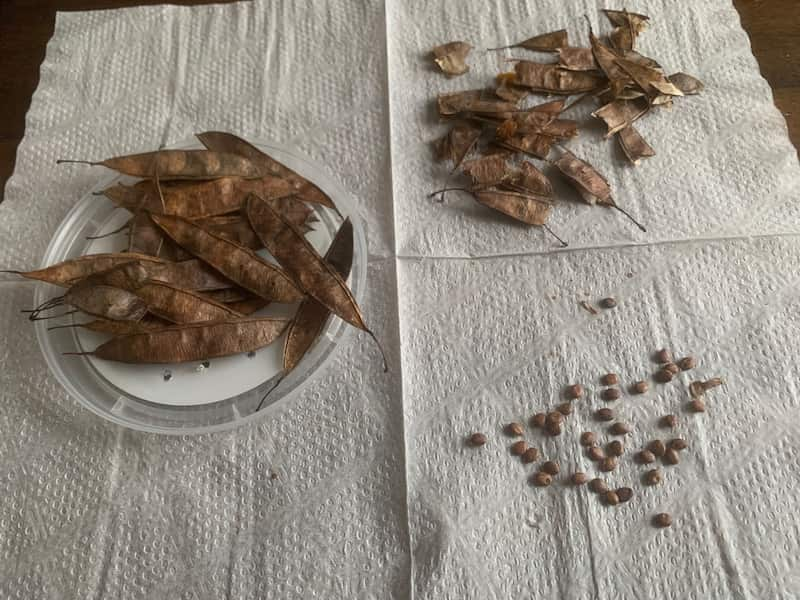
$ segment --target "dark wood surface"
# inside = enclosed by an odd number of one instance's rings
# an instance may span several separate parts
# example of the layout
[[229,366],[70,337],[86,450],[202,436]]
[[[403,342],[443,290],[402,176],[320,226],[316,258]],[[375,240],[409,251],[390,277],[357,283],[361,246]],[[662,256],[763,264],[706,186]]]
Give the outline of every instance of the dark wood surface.
[[[0,0],[0,97],[3,107],[3,116],[0,120],[0,191],[4,188],[5,182],[13,171],[16,149],[24,133],[25,114],[39,79],[39,68],[44,56],[46,45],[53,32],[56,11],[113,8],[161,3],[156,0]],[[800,145],[800,0],[734,0],[764,75],[773,87],[776,104],[787,119],[792,140],[796,146]],[[213,0],[173,0],[172,4],[206,4]]]

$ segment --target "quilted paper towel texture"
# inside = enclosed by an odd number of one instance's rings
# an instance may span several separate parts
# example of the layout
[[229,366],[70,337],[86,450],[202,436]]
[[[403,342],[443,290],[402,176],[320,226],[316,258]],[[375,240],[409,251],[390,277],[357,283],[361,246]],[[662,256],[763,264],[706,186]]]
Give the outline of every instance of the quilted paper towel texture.
[[[0,373],[0,494],[0,597],[12,599],[71,597],[146,598],[406,598],[410,592],[399,366],[384,376],[378,354],[365,336],[352,333],[313,389],[288,406],[280,405],[262,422],[230,433],[193,437],[166,437],[136,433],[105,423],[69,399],[49,373],[30,329],[20,325],[19,310],[32,304],[32,285],[2,282]],[[384,11],[382,3],[270,2],[196,8],[156,7],[59,15],[28,116],[15,171],[0,211],[0,265],[35,267],[67,210],[100,178],[100,169],[54,165],[56,158],[99,158],[171,144],[204,129],[224,129],[287,143],[319,163],[352,193],[366,221],[371,255],[366,316],[385,345],[391,365],[400,365],[393,247],[388,147],[373,140],[388,138],[385,92]]]

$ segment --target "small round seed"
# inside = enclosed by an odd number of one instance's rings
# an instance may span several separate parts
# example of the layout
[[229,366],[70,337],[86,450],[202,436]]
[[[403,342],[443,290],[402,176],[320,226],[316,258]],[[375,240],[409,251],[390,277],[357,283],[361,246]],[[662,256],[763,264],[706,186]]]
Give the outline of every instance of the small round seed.
[[631,387],[631,391],[636,394],[643,394],[647,392],[649,388],[649,384],[645,381],[639,381],[634,383]]
[[678,417],[673,414],[669,414],[662,417],[659,422],[661,427],[668,428],[673,428],[677,426],[678,422]]
[[667,513],[658,513],[653,519],[653,523],[656,527],[663,528],[669,527],[672,523],[672,517]]
[[617,301],[612,297],[608,297],[600,300],[600,307],[607,309],[614,309],[617,305]]
[[706,409],[704,401],[700,398],[696,398],[689,402],[689,409],[693,412],[698,413],[705,412]]
[[631,432],[632,428],[628,423],[622,422],[616,422],[608,429],[612,435],[625,435]]
[[518,422],[513,422],[506,425],[505,430],[506,434],[512,436],[522,436],[524,433],[524,428],[522,424]]
[[560,472],[560,468],[557,462],[553,461],[546,461],[541,467],[541,471],[550,475],[556,476]]
[[470,445],[477,447],[484,445],[487,441],[486,437],[483,433],[476,432],[471,435],[469,439]]
[[664,442],[658,439],[650,442],[647,446],[647,450],[653,453],[657,457],[661,457],[665,455],[666,449]]
[[604,494],[609,490],[604,480],[600,478],[595,478],[590,481],[589,486],[591,491],[598,494]]
[[675,465],[679,463],[680,459],[677,451],[671,448],[665,451],[663,459],[664,463],[668,465]]
[[694,357],[688,356],[679,360],[677,364],[682,371],[685,371],[693,369],[696,367],[696,361]]
[[546,421],[546,417],[545,413],[536,413],[531,417],[530,422],[531,426],[534,427],[540,428],[544,426]]
[[593,446],[596,442],[596,435],[592,432],[588,431],[582,433],[580,437],[580,444],[583,446]]
[[677,375],[680,371],[680,370],[679,366],[674,363],[668,363],[664,365],[663,365],[662,369],[667,371],[671,373],[673,376]]
[[580,384],[574,384],[569,386],[566,390],[565,394],[568,400],[575,400],[580,398],[583,396],[584,392],[583,386]]
[[561,414],[565,416],[569,415],[573,412],[573,408],[571,402],[566,402],[561,404],[557,407],[557,411]]
[[602,385],[608,386],[617,385],[619,382],[619,378],[617,374],[613,373],[609,373],[602,376],[600,380]]
[[665,364],[671,362],[672,358],[671,357],[671,353],[665,348],[664,348],[655,353],[655,363],[661,364]]
[[606,453],[608,456],[617,457],[622,456],[624,452],[624,446],[622,442],[618,440],[614,440],[607,445],[606,449]]
[[619,399],[621,395],[620,389],[612,387],[613,388],[608,388],[604,390],[601,395],[602,399],[606,401],[615,401]]
[[643,450],[638,453],[637,458],[638,461],[643,464],[649,464],[653,463],[656,459],[654,453],[649,450]]
[[556,423],[560,424],[563,420],[563,414],[558,411],[552,411],[547,414],[546,419],[546,423]]
[[674,438],[668,442],[668,447],[677,451],[685,450],[688,446],[688,443],[684,439],[680,438]]
[[560,423],[547,423],[545,428],[547,433],[551,436],[555,437],[561,435],[562,429]]
[[577,472],[572,475],[571,480],[574,485],[583,485],[588,481],[588,477],[585,473],[581,472]]
[[528,448],[528,444],[523,440],[521,440],[516,442],[511,445],[511,453],[518,456],[522,456],[526,452]]
[[538,459],[539,453],[538,448],[530,447],[521,455],[521,459],[524,464],[529,464],[534,462]]
[[617,462],[616,458],[612,457],[606,457],[601,460],[599,464],[599,469],[604,472],[609,472],[615,470],[617,466]]
[[600,421],[605,421],[605,422],[613,420],[614,416],[612,409],[608,408],[602,408],[597,410],[594,414],[596,419]]
[[629,487],[621,487],[616,490],[616,493],[620,502],[623,503],[628,502],[632,498],[633,494],[633,490]]
[[620,504],[620,500],[616,491],[607,491],[604,495],[604,499],[607,504],[612,506]]
[[656,485],[662,481],[661,472],[657,469],[651,469],[644,475],[644,480],[647,485]]
[[667,383],[673,380],[674,375],[669,371],[665,369],[661,369],[655,373],[654,378],[658,383]]
[[535,486],[540,487],[547,487],[552,483],[552,479],[550,475],[546,473],[542,472],[536,472],[532,478],[532,482]]
[[588,458],[593,461],[599,461],[605,459],[605,453],[600,447],[595,446],[588,448],[587,453]]

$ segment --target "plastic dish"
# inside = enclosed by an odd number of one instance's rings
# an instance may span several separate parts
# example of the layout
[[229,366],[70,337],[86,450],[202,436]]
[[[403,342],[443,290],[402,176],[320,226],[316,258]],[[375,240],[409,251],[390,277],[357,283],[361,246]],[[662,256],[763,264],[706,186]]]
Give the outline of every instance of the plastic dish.
[[[206,362],[171,365],[129,365],[87,357],[64,356],[65,352],[89,351],[108,337],[78,328],[47,329],[55,325],[71,324],[88,320],[84,314],[34,323],[37,339],[49,367],[61,385],[80,403],[100,416],[123,426],[148,432],[186,435],[229,429],[255,419],[267,417],[278,403],[290,401],[311,385],[351,329],[339,319],[331,317],[319,339],[297,367],[269,395],[261,410],[255,411],[263,396],[277,381],[281,368],[283,338],[255,353],[215,359]],[[126,239],[124,232],[92,241],[85,238],[113,231],[126,221],[130,213],[116,207],[104,197],[92,194],[126,178],[109,173],[70,211],[59,226],[43,258],[42,267],[85,254],[117,251],[124,247]],[[260,140],[249,141],[311,181],[331,197],[344,217],[350,217],[354,227],[354,258],[349,283],[356,300],[361,304],[365,294],[367,267],[367,247],[363,221],[359,217],[350,196],[315,164],[282,145]],[[327,208],[313,205],[318,220],[308,238],[323,254],[341,223],[340,217]],[[36,284],[35,304],[62,293],[63,289],[47,284]],[[256,314],[291,316],[295,307],[276,305]],[[193,140],[173,146],[181,148],[202,147]]]

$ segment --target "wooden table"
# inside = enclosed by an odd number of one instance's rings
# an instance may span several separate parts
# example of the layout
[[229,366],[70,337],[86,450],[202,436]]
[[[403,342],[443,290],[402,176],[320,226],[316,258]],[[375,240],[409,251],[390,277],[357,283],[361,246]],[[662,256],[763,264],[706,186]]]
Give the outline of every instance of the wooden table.
[[[56,10],[86,10],[161,3],[156,0],[0,0],[0,84],[0,95],[4,108],[3,118],[0,122],[0,191],[13,171],[16,149],[23,135],[25,115],[39,78],[39,67],[44,57],[46,45],[53,32]],[[776,104],[787,119],[794,146],[800,145],[800,0],[734,0],[751,39],[753,50],[760,64],[762,72],[774,89]],[[173,0],[173,4],[205,4],[214,0]]]

